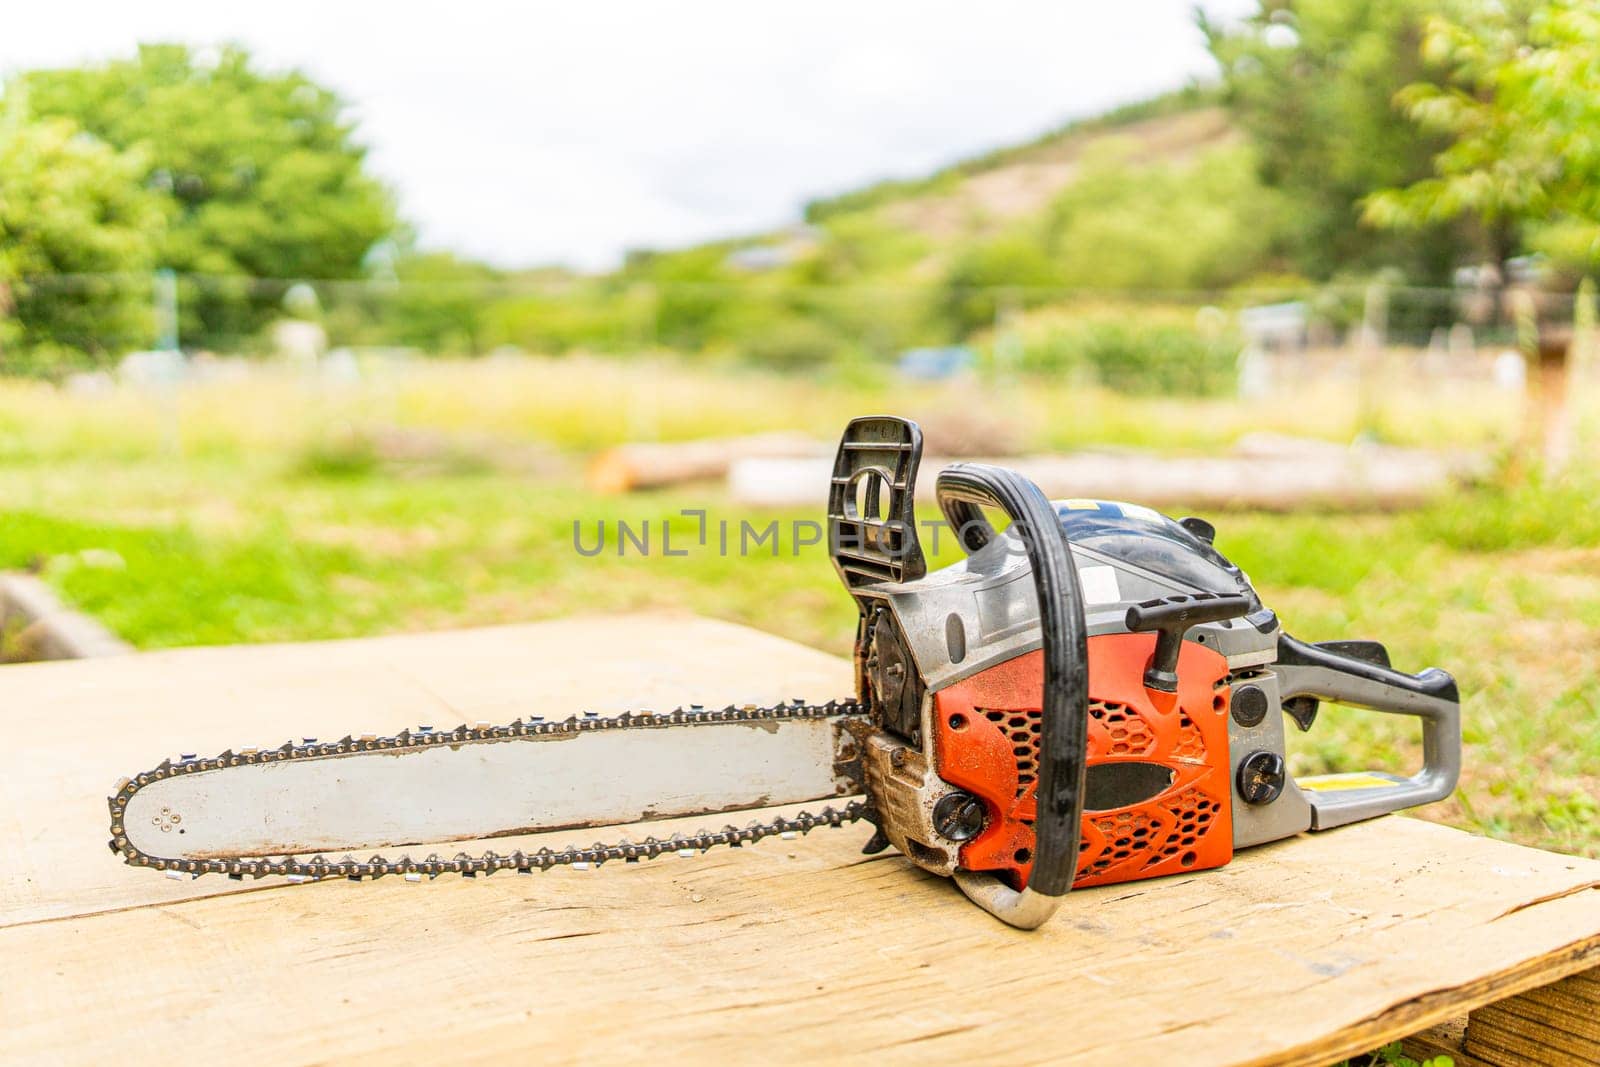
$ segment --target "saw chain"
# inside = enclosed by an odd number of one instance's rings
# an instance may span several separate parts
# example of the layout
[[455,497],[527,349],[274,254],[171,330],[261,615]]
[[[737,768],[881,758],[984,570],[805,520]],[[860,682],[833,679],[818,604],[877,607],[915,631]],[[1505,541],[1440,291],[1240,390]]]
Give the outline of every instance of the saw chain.
[[482,722],[445,731],[422,727],[386,737],[364,735],[321,744],[310,738],[276,748],[229,750],[207,760],[185,755],[121,782],[108,800],[111,819],[110,849],[131,865],[165,871],[169,878],[221,874],[236,880],[280,875],[295,883],[338,877],[357,881],[395,875],[413,882],[447,873],[473,877],[509,870],[526,874],[562,866],[581,870],[613,861],[635,862],[670,854],[691,856],[717,846],[739,847],[770,837],[792,838],[821,826],[837,827],[873,816],[869,800],[857,799],[843,805],[708,831],[560,849],[543,847],[535,851],[460,853],[446,859],[434,852],[419,860],[405,854],[391,860],[376,854],[363,861],[354,857],[239,856],[198,859],[154,856],[132,845],[124,832],[127,804],[144,786],[169,778],[239,766],[323,759],[361,753],[411,751],[438,746],[487,745],[592,732],[761,721],[765,722],[866,714],[865,706],[852,699],[818,704],[791,701],[769,706],[731,705],[716,710],[696,705],[661,713],[647,711],[603,718],[592,713],[552,721],[536,716],[497,726]]

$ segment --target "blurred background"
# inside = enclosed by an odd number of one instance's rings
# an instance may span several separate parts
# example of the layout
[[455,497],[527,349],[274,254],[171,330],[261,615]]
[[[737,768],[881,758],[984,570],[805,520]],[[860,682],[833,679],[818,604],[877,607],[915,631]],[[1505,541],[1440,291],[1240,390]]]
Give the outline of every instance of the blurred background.
[[[1423,815],[1527,843],[1600,856],[1600,507],[1595,270],[1600,261],[1600,14],[1582,0],[1221,0],[1201,6],[1156,1],[1130,5],[805,5],[472,5],[445,24],[392,6],[285,3],[243,16],[202,4],[51,4],[0,46],[0,660],[188,645],[318,639],[630,610],[700,611],[846,654],[855,617],[820,544],[665,557],[658,526],[691,544],[700,523],[821,521],[830,444],[853,414],[899,412],[924,422],[931,459],[982,456],[1022,468],[1054,495],[1125,498],[1214,520],[1219,543],[1299,637],[1382,639],[1400,666],[1450,668],[1466,693],[1467,771],[1457,798]],[[1419,743],[1406,727],[1337,709],[1292,743],[1298,772],[1416,762]],[[658,529],[652,552],[617,538],[617,523]]]

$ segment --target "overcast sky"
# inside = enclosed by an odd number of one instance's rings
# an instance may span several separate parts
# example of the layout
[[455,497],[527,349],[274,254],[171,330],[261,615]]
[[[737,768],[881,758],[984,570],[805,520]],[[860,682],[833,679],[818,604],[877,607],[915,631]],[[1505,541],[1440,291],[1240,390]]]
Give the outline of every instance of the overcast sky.
[[[332,0],[95,2],[56,0],[12,13],[0,42],[0,70],[68,64],[131,52],[137,41],[242,42],[271,66],[300,67],[350,100],[376,170],[392,183],[425,245],[454,248],[507,266],[554,262],[605,267],[630,247],[664,247],[769,228],[796,219],[804,200],[888,176],[918,176],[941,164],[1036,134],[1065,120],[1171,88],[1213,71],[1187,0],[944,2],[940,0],[810,0],[800,3],[705,0],[415,4]],[[1232,15],[1255,7],[1251,0],[1206,0],[1207,10]]]

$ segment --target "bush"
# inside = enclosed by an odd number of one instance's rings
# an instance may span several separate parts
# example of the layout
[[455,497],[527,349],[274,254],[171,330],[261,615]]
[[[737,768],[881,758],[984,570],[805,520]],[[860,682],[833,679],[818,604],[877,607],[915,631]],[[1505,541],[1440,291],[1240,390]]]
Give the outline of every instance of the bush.
[[539,354],[560,354],[579,349],[610,352],[631,351],[652,345],[653,296],[647,292],[604,292],[591,286],[576,283],[495,299],[483,310],[484,348],[507,345]]
[[780,371],[810,370],[832,362],[846,349],[847,343],[841,336],[816,319],[798,316],[787,316],[764,324],[740,344],[740,351],[748,361],[764,368]]
[[1036,317],[1022,326],[1021,367],[1024,372],[1054,375],[1084,375],[1115,391],[1133,394],[1212,395],[1228,392],[1235,383],[1240,343],[1230,335],[1129,310],[1117,317]]
[[1082,162],[1080,175],[1057,195],[1045,215],[1042,237],[1067,288],[1178,290],[1225,288],[1269,266],[1286,218],[1281,201],[1256,180],[1254,155],[1242,146],[1215,147],[1191,162],[1142,167],[1125,161],[1137,146],[1103,143]]

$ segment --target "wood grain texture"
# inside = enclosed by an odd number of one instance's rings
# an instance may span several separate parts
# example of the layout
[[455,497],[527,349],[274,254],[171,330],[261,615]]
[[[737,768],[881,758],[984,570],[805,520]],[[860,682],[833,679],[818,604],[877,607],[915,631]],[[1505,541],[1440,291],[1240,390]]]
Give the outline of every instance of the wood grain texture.
[[1469,1014],[1406,1038],[1403,1044],[1406,1054],[1419,1061],[1445,1054],[1453,1058],[1456,1067],[1565,1067],[1600,1063],[1600,967],[1478,1008]]
[[1600,968],[1478,1008],[1470,1013],[1461,1044],[1465,1053],[1499,1067],[1589,1067],[1600,1062]]
[[[124,866],[106,850],[104,795],[116,777],[177,751],[280,742],[292,733],[390,732],[406,725],[680,701],[844,695],[848,665],[769,636],[700,619],[580,621],[321,645],[187,651],[94,662],[0,668],[0,711],[10,746],[0,754],[0,856],[0,1062],[155,1062],[209,1050],[230,1060],[297,1063],[373,1055],[406,1062],[504,1059],[810,1061],[869,1056],[891,1062],[968,1060],[1082,1063],[1327,1063],[1600,963],[1600,863],[1526,849],[1394,817],[1253,850],[1216,872],[1076,892],[1049,926],[1031,935],[1005,928],[966,902],[948,881],[921,874],[896,855],[860,856],[864,828],[595,871],[408,884],[175,882]],[[559,843],[590,843],[593,833],[550,835]]]
[[1462,1047],[1468,1017],[1464,1015],[1404,1038],[1401,1049],[1405,1055],[1421,1063],[1442,1056],[1450,1057],[1455,1067],[1501,1067],[1465,1052]]

